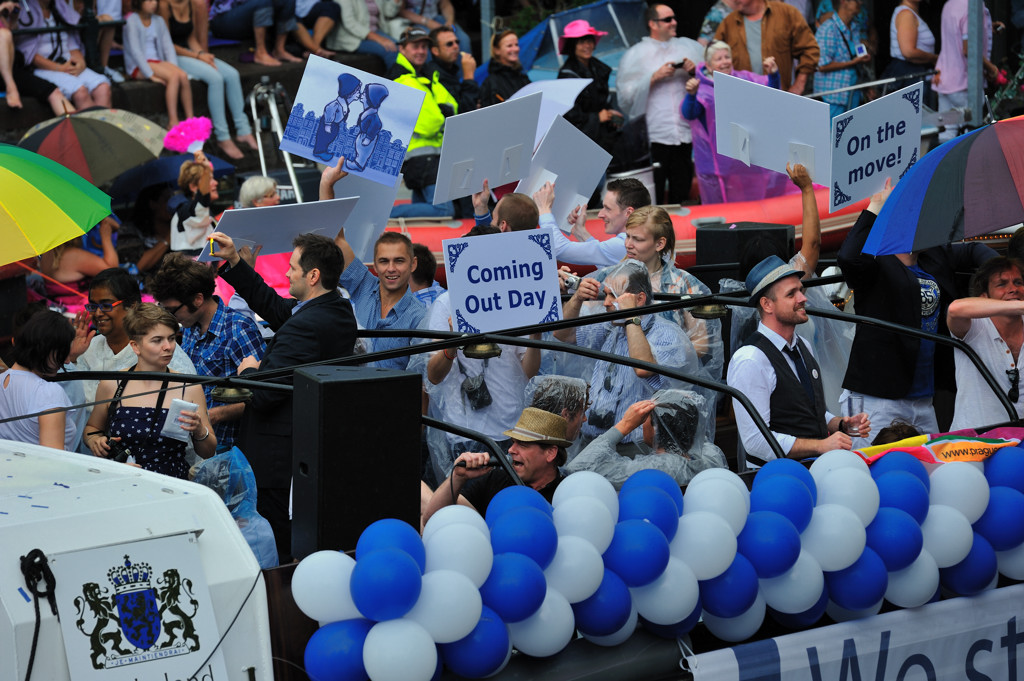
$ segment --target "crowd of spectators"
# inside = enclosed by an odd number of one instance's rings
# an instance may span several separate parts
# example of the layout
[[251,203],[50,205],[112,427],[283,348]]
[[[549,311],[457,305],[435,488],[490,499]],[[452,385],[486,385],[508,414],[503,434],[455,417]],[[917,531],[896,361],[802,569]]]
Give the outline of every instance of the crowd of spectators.
[[[952,358],[934,343],[867,326],[837,333],[842,353],[820,344],[824,331],[802,341],[807,320],[804,280],[815,275],[820,246],[818,214],[809,175],[801,165],[788,170],[804,208],[803,249],[795,255],[761,247],[747,252],[739,278],[758,319],[735,317],[733,338],[724,338],[722,322],[681,309],[648,313],[657,293],[696,298],[712,293],[708,285],[676,265],[676,233],[661,200],[676,201],[679,178],[691,171],[668,164],[656,198],[637,180],[613,180],[600,198],[608,240],[596,240],[586,231],[584,206],[572,212],[568,237],[554,229],[560,261],[600,268],[580,279],[568,266],[560,271],[564,318],[582,322],[553,332],[555,340],[620,357],[623,361],[559,362],[552,351],[513,345],[486,359],[457,347],[378,360],[370,365],[420,374],[425,415],[484,433],[506,451],[521,480],[550,497],[563,475],[576,470],[596,470],[617,485],[641,467],[665,470],[683,487],[700,469],[727,466],[725,454],[715,444],[715,424],[730,411],[706,382],[724,380],[749,396],[770,430],[768,442],[738,402],[734,406],[740,442],[737,468],[755,467],[779,454],[803,460],[832,449],[865,447],[891,428],[940,432],[932,398],[951,383]],[[254,266],[255,253],[215,229],[213,167],[201,152],[181,166],[176,194],[167,183],[143,188],[125,226],[111,216],[98,226],[95,252],[70,243],[42,256],[39,266],[49,285],[84,293],[88,301],[72,322],[38,304],[25,310],[14,337],[10,368],[0,375],[0,421],[0,436],[112,459],[184,479],[198,462],[238,447],[252,463],[257,509],[274,531],[279,559],[290,558],[289,499],[293,408],[291,394],[257,389],[247,404],[221,402],[213,387],[174,379],[176,374],[222,377],[347,357],[357,348],[357,329],[452,331],[452,302],[435,278],[436,262],[429,249],[400,233],[385,231],[374,244],[371,268],[360,261],[341,229],[334,238],[308,233],[296,238],[284,272],[290,297],[280,296]],[[729,201],[728,171],[706,165],[714,132],[713,73],[728,73],[798,93],[809,88],[820,50],[803,16],[775,0],[736,0],[705,45],[675,36],[675,19],[668,5],[654,3],[646,14],[651,35],[622,59],[636,77],[619,87],[624,115],[612,107],[605,66],[591,55],[602,33],[587,24],[567,28],[561,45],[571,74],[596,77],[570,114],[572,122],[599,141],[617,132],[616,116],[644,117],[659,154],[689,165],[692,140],[703,194]],[[982,356],[1021,415],[1018,362],[1024,325],[1024,264],[979,245],[946,246],[913,253],[875,257],[861,253],[868,232],[892,185],[873,197],[839,251],[839,265],[855,293],[857,313],[985,345]],[[421,202],[431,204],[445,117],[505,100],[526,82],[514,32],[495,34],[489,75],[479,89],[471,79],[475,59],[460,49],[460,34],[442,1],[435,15],[399,10],[393,16],[405,19],[392,69],[395,79],[423,90],[428,99],[415,126],[421,142],[405,162],[407,182],[419,172]],[[427,428],[424,482],[437,491],[425,498],[426,516],[449,503],[467,503],[480,510],[512,477],[488,472],[493,462],[474,440]],[[509,192],[491,207],[487,182],[472,198],[475,237],[555,226],[551,212],[557,181],[531,196]],[[32,46],[36,75],[55,84],[71,101],[109,97],[107,77],[91,72],[89,83],[74,81],[80,57],[69,28],[68,41]],[[970,428],[999,409],[963,356],[957,355],[955,427]],[[295,26],[276,3],[218,3],[226,14],[245,7],[257,35],[276,22],[280,36]],[[274,206],[281,201],[274,179],[255,176],[240,188],[242,207]],[[219,71],[191,27],[171,30],[177,56]],[[851,31],[859,17],[859,0],[842,0],[821,26]],[[400,334],[358,340],[364,353],[396,350],[415,344]],[[121,380],[49,382],[58,372],[123,370]],[[319,199],[334,199],[334,185],[346,175],[342,160],[322,172]],[[139,31],[164,25],[153,0],[137,0]],[[57,1],[32,6],[43,21],[74,8]],[[172,25],[190,23],[196,8],[171,4]],[[236,149],[224,119],[214,127],[222,150]],[[586,315],[628,310],[634,316],[586,324]],[[200,264],[188,256],[209,242],[216,264]],[[214,294],[218,277],[235,289],[231,304]],[[378,36],[388,16],[377,3],[370,32]],[[953,275],[977,271],[968,296]],[[161,67],[136,58],[139,71],[161,79]],[[236,140],[248,143],[252,132],[235,119]],[[236,115],[226,70],[219,87]],[[836,404],[863,404],[856,413],[834,414]],[[841,385],[823,382],[823,375],[842,375]],[[284,42],[266,53],[276,61]]]

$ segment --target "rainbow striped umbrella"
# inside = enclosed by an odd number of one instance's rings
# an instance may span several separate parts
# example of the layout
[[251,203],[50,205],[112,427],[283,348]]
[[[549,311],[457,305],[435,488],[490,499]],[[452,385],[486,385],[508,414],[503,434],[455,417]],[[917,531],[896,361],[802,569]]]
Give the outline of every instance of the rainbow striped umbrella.
[[88,231],[110,213],[110,197],[65,167],[38,154],[10,145],[0,144],[0,243],[4,244],[0,252],[0,265],[14,262],[43,253]]

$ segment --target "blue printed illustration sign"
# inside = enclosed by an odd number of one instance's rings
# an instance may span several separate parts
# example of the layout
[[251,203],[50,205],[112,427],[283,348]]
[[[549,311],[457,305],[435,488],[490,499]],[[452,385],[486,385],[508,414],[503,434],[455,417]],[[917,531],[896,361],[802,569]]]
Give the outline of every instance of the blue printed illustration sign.
[[833,212],[882,190],[887,177],[895,183],[918,158],[920,144],[922,83],[915,84],[858,107],[832,119],[831,150],[831,175],[829,212]]
[[442,245],[451,302],[453,330],[465,333],[489,332],[562,319],[556,260],[552,250],[552,237],[550,228],[445,240]]
[[334,165],[341,155],[346,159],[344,168],[350,173],[392,187],[396,184],[424,97],[423,92],[323,58],[310,56],[286,126],[281,150],[321,163]]

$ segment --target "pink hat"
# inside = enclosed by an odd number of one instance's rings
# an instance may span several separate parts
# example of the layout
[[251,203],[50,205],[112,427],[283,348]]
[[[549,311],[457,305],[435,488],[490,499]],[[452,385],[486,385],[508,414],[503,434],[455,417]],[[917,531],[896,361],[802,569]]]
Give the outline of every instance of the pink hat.
[[600,31],[591,26],[586,20],[574,20],[565,26],[563,33],[559,40],[558,48],[559,54],[565,54],[564,47],[567,39],[576,39],[590,36],[595,38],[595,45],[599,41],[602,36],[608,35],[607,31]]

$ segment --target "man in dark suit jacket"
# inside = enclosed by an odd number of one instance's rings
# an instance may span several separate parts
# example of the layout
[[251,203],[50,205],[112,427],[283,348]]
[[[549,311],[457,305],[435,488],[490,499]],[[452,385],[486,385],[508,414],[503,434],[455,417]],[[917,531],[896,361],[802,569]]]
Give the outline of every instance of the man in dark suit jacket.
[[[262,362],[251,356],[244,359],[238,368],[239,375],[258,370],[272,370],[351,355],[356,335],[356,323],[351,304],[337,292],[338,280],[345,266],[342,252],[332,240],[316,234],[304,234],[295,238],[287,275],[291,299],[282,298],[240,257],[230,237],[218,232],[210,236],[221,247],[214,255],[228,261],[219,273],[276,333],[268,343]],[[270,522],[274,530],[280,561],[284,563],[291,560],[291,530],[288,512],[289,492],[292,469],[292,398],[290,393],[257,389],[243,416],[241,447],[252,465],[258,488],[257,510]],[[282,382],[292,383],[291,375]]]
[[[971,273],[981,264],[997,254],[992,249],[979,243],[938,246],[911,253],[877,256],[862,253],[868,234],[892,187],[888,183],[884,190],[874,195],[867,209],[863,211],[839,250],[838,263],[855,295],[856,314],[947,335],[946,315],[949,304],[965,293],[958,290],[955,275],[959,272]],[[888,427],[895,417],[910,422],[920,433],[936,433],[939,429],[932,402],[936,387],[948,387],[941,382],[954,376],[951,349],[932,342],[866,325],[858,325],[843,385],[847,392],[864,396],[864,410],[874,426],[873,433],[854,440],[854,448],[867,445],[880,428]]]

